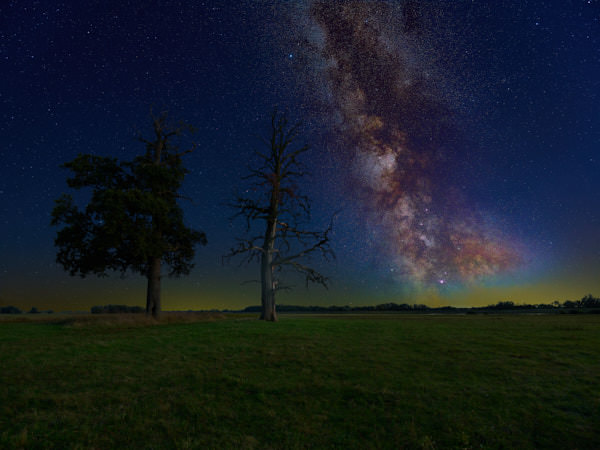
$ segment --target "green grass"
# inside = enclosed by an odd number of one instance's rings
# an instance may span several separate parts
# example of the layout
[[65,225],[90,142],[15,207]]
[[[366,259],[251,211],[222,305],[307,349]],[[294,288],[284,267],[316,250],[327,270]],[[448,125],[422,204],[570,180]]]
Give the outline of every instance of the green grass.
[[284,316],[278,324],[242,319],[155,325],[72,323],[0,323],[0,448],[440,448],[542,448],[573,449],[600,448],[600,315],[504,316],[449,316],[375,315],[371,316],[317,317]]

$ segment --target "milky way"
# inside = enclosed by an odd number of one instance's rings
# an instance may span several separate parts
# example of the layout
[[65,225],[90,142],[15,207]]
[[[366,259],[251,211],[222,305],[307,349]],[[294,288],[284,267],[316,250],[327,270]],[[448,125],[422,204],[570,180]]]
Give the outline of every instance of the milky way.
[[422,63],[417,44],[423,32],[417,2],[406,2],[402,5],[370,1],[336,2],[324,1],[311,4],[309,15],[319,32],[308,39],[319,61],[317,78],[327,87],[322,94],[331,114],[331,127],[339,141],[336,150],[346,162],[346,168],[352,177],[359,210],[364,217],[366,230],[378,230],[377,246],[381,256],[388,259],[396,272],[405,279],[428,285],[472,282],[514,269],[522,262],[521,252],[505,230],[496,229],[485,220],[485,213],[474,209],[445,174],[451,152],[454,127],[447,99],[442,93],[435,79]]

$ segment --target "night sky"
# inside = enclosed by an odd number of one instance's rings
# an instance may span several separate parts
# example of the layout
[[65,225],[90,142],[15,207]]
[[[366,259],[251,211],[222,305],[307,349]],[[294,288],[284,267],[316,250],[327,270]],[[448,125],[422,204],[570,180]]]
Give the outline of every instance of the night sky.
[[207,233],[208,245],[197,249],[195,267],[190,276],[163,282],[163,309],[239,308],[260,303],[259,285],[243,282],[258,277],[258,266],[239,267],[236,261],[223,265],[222,258],[244,232],[244,223],[228,220],[235,213],[225,205],[244,184],[241,178],[268,131],[273,107],[288,111],[291,120],[303,122],[299,142],[312,146],[305,161],[312,171],[302,188],[313,200],[313,227],[325,228],[336,210],[332,246],[338,257],[334,263],[313,263],[332,279],[329,291],[315,285],[307,291],[301,279],[290,278],[296,290],[278,294],[278,303],[307,305],[401,303],[456,306],[485,305],[507,300],[517,303],[546,303],[600,293],[600,0],[458,1],[123,1],[3,1],[0,5],[0,122],[1,147],[0,210],[0,304],[28,309],[85,310],[97,304],[145,305],[145,280],[139,276],[82,279],[68,276],[55,262],[54,230],[49,221],[55,199],[66,190],[67,171],[58,167],[82,152],[129,159],[145,151],[136,134],[150,135],[150,107],[196,126],[196,150],[185,158],[190,171],[183,192],[194,200],[182,203],[187,224]]

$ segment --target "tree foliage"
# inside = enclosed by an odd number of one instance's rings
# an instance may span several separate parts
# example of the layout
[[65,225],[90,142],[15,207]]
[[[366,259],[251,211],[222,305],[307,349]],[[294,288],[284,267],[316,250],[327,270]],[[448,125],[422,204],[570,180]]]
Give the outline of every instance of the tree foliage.
[[154,138],[150,140],[139,138],[146,146],[146,152],[130,161],[119,161],[115,158],[86,154],[81,154],[72,161],[62,165],[73,174],[67,181],[68,186],[76,190],[91,189],[91,199],[84,208],[78,208],[70,194],[63,194],[56,202],[52,215],[52,225],[60,227],[54,243],[58,247],[57,260],[71,275],[86,276],[90,274],[105,276],[111,271],[125,272],[130,271],[146,276],[149,281],[149,293],[147,301],[158,301],[158,305],[150,306],[154,315],[160,313],[160,297],[150,295],[150,282],[160,282],[160,264],[165,263],[170,269],[169,276],[187,275],[193,266],[194,248],[197,243],[206,244],[205,233],[187,227],[184,223],[182,210],[177,201],[180,197],[179,190],[188,171],[183,164],[183,155],[189,152],[179,150],[178,137],[192,130],[190,126],[183,123],[173,125],[168,122],[166,112],[158,116],[152,116]]

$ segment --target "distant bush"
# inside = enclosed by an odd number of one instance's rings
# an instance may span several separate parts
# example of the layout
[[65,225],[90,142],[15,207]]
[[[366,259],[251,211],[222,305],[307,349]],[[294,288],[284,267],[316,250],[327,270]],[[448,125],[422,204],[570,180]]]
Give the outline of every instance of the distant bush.
[[589,294],[585,296],[578,302],[582,306],[580,307],[591,308],[600,308],[600,298],[595,298],[590,294]]
[[487,308],[492,309],[504,310],[515,309],[515,305],[514,302],[510,301],[502,301],[500,302],[499,302],[495,305],[488,306]]
[[0,314],[21,314],[22,312],[19,308],[12,306],[6,306],[4,307],[0,307]]
[[36,307],[32,307],[30,311],[29,310],[28,314],[39,314],[40,312]]
[[98,306],[94,306],[90,309],[92,314],[107,314],[130,313],[142,313],[146,311],[143,308],[139,306],[117,305],[113,305],[109,304],[109,305]]

